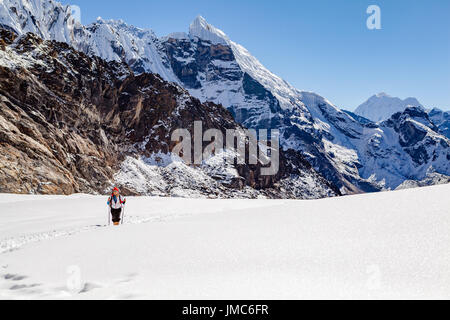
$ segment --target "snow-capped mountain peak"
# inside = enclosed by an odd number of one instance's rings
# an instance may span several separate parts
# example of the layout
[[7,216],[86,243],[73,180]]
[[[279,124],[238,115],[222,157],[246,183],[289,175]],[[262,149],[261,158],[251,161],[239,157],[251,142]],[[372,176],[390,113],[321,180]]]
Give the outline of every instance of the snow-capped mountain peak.
[[191,24],[189,30],[189,35],[193,38],[197,37],[203,40],[209,41],[214,44],[224,44],[224,45],[228,44],[229,40],[228,36],[224,32],[210,24],[206,21],[207,20],[200,15],[195,18],[195,19]]
[[397,97],[393,97],[383,92],[370,97],[367,101],[362,104],[355,110],[355,114],[363,117],[375,122],[383,121],[388,119],[394,114],[398,112],[403,112],[406,108],[410,106],[415,107],[421,107],[422,105],[416,98],[410,97],[403,100]]
[[200,15],[190,24],[189,36],[194,39],[198,38],[202,40],[211,42],[213,44],[219,44],[231,47],[235,59],[241,70],[246,73],[261,84],[264,88],[272,93],[279,102],[282,109],[291,109],[294,107],[304,107],[298,98],[299,91],[292,86],[280,77],[274,74],[270,71],[254,56],[243,46],[231,40],[223,31],[208,23],[205,18]]

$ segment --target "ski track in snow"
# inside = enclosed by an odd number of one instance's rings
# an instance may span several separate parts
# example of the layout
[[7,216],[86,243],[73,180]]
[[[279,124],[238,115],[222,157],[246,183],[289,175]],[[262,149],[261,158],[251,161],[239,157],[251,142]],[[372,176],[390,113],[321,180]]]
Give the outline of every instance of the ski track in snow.
[[[12,237],[0,240],[0,254],[11,252],[18,250],[24,246],[33,243],[71,236],[77,234],[110,227],[112,228],[117,226],[99,225],[90,225],[92,226],[87,226],[65,230],[55,230],[44,232],[29,234],[17,237]],[[146,218],[134,216],[125,217],[125,225],[130,224],[155,223],[165,222],[173,219],[190,216],[193,214],[172,214],[174,215],[163,216],[155,216]]]

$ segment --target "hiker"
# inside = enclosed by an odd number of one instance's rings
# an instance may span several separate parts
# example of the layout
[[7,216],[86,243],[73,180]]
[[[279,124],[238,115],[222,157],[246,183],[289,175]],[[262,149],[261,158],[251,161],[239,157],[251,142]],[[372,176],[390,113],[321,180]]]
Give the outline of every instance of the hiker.
[[116,187],[112,190],[112,194],[109,198],[107,204],[110,208],[110,212],[114,225],[117,226],[120,224],[121,220],[121,215],[124,207],[126,203],[126,199],[120,195],[120,190]]

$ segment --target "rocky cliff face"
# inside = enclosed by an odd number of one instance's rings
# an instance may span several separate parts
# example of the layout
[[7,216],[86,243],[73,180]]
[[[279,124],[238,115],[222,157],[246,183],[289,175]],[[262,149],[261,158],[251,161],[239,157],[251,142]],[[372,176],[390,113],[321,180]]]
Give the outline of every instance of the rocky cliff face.
[[57,193],[68,194],[81,191],[92,192],[101,190],[106,182],[111,176],[119,160],[113,140],[119,141],[119,135],[108,136],[102,124],[100,109],[112,102],[111,89],[116,85],[113,79],[130,72],[126,67],[113,64],[109,65],[100,59],[92,59],[74,52],[68,45],[48,43],[31,34],[18,39],[12,45],[13,34],[3,30],[2,35],[3,45],[0,52],[0,97],[1,101],[0,118],[1,133],[0,138],[1,159],[0,164],[1,192],[37,193],[46,194]]
[[[233,165],[228,168],[233,174],[218,174],[224,167],[224,163],[207,163],[197,168],[178,163],[176,170],[167,161],[174,144],[171,140],[173,130],[180,128],[192,129],[194,121],[202,121],[205,130],[209,128],[244,130],[223,106],[212,103],[202,103],[180,87],[162,80],[159,76],[146,73],[135,75],[126,64],[110,62],[78,52],[67,44],[53,41],[45,41],[30,33],[16,38],[15,33],[2,29],[0,44],[0,192],[55,194],[69,194],[78,192],[101,193],[115,183],[120,183],[131,193],[144,194],[179,195],[181,189],[198,195],[255,197],[263,195],[274,197],[294,197],[296,193],[302,193],[302,186],[306,191],[304,197],[317,197],[335,195],[338,191],[304,162],[287,165],[290,155],[282,155],[283,168],[276,176],[264,177],[259,176],[261,165]],[[287,179],[314,181],[311,185],[300,185],[294,190],[282,189]],[[159,175],[145,178],[147,185],[138,185],[141,172]],[[199,185],[195,181],[200,175],[203,180]],[[188,174],[193,175],[192,179],[182,180]],[[137,169],[136,162],[143,166]]]
[[237,62],[233,50],[229,45],[221,43],[213,43],[197,38],[173,38],[169,37],[162,43],[172,69],[182,85],[193,95],[204,101],[211,101],[222,104],[231,111],[236,121],[247,127],[256,129],[263,128],[277,128],[280,120],[272,116],[282,111],[278,101],[271,92],[266,89],[241,68]]

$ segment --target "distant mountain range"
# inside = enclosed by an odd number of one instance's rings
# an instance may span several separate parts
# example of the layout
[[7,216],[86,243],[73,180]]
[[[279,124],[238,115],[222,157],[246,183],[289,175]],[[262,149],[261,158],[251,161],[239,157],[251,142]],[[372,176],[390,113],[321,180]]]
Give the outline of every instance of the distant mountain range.
[[417,107],[426,111],[431,121],[437,127],[439,132],[448,138],[450,138],[450,111],[444,111],[437,108],[427,109],[415,98],[408,98],[404,100],[399,98],[390,96],[384,93],[380,93],[371,97],[357,108],[354,112],[344,111],[360,122],[366,124],[369,122],[378,122],[387,120],[396,113],[405,111],[409,107]]
[[[423,181],[431,171],[446,176],[450,175],[450,140],[445,135],[448,130],[447,115],[436,111],[427,113],[416,99],[393,100],[386,95],[374,96],[353,114],[341,110],[326,99],[314,93],[300,91],[269,71],[242,46],[234,42],[223,32],[210,24],[201,16],[197,17],[190,26],[189,33],[178,32],[159,38],[150,30],[139,29],[122,21],[105,21],[101,19],[85,27],[74,20],[69,7],[50,0],[3,0],[0,4],[0,26],[21,39],[28,31],[36,34],[39,38],[66,43],[77,51],[91,57],[96,57],[128,67],[134,75],[117,75],[117,81],[123,81],[123,77],[148,77],[147,73],[153,73],[196,98],[203,104],[212,103],[226,108],[238,126],[255,129],[279,129],[281,133],[281,145],[290,164],[303,163],[301,170],[295,172],[297,184],[284,184],[299,187],[294,193],[320,197],[332,194],[346,194],[394,189],[407,180]],[[130,152],[126,155],[135,160],[121,160],[128,175],[116,168],[115,176],[132,182],[129,188],[144,193],[157,188],[147,183],[133,183],[132,177],[140,177],[146,181],[152,177],[143,178],[142,172],[147,170],[152,161],[136,164],[142,154]],[[256,188],[285,188],[280,183],[290,174],[288,170],[281,176],[269,182],[252,178],[247,169],[240,173],[247,185]],[[167,156],[171,149],[155,143],[146,143],[145,155],[149,160],[157,154]],[[5,54],[20,56],[24,54],[12,43],[5,47]],[[179,181],[167,177],[163,179],[171,189]],[[5,57],[0,64],[5,68],[10,68],[11,64]],[[140,127],[143,135],[147,129],[149,136],[153,128]],[[83,70],[75,70],[74,74],[84,77]],[[29,69],[40,63],[36,61],[24,68]],[[206,120],[206,115],[197,112],[199,119]],[[133,123],[127,123],[126,130],[133,130]],[[214,115],[219,118],[226,116],[220,112]],[[384,107],[374,108],[378,103]],[[371,113],[373,108],[379,113]],[[130,101],[137,98],[132,95]]]
[[383,121],[388,119],[394,114],[398,112],[402,112],[408,107],[423,107],[423,105],[415,98],[410,97],[403,100],[399,98],[390,96],[385,93],[380,93],[375,95],[370,98],[356,109],[354,113],[365,118],[375,122]]

